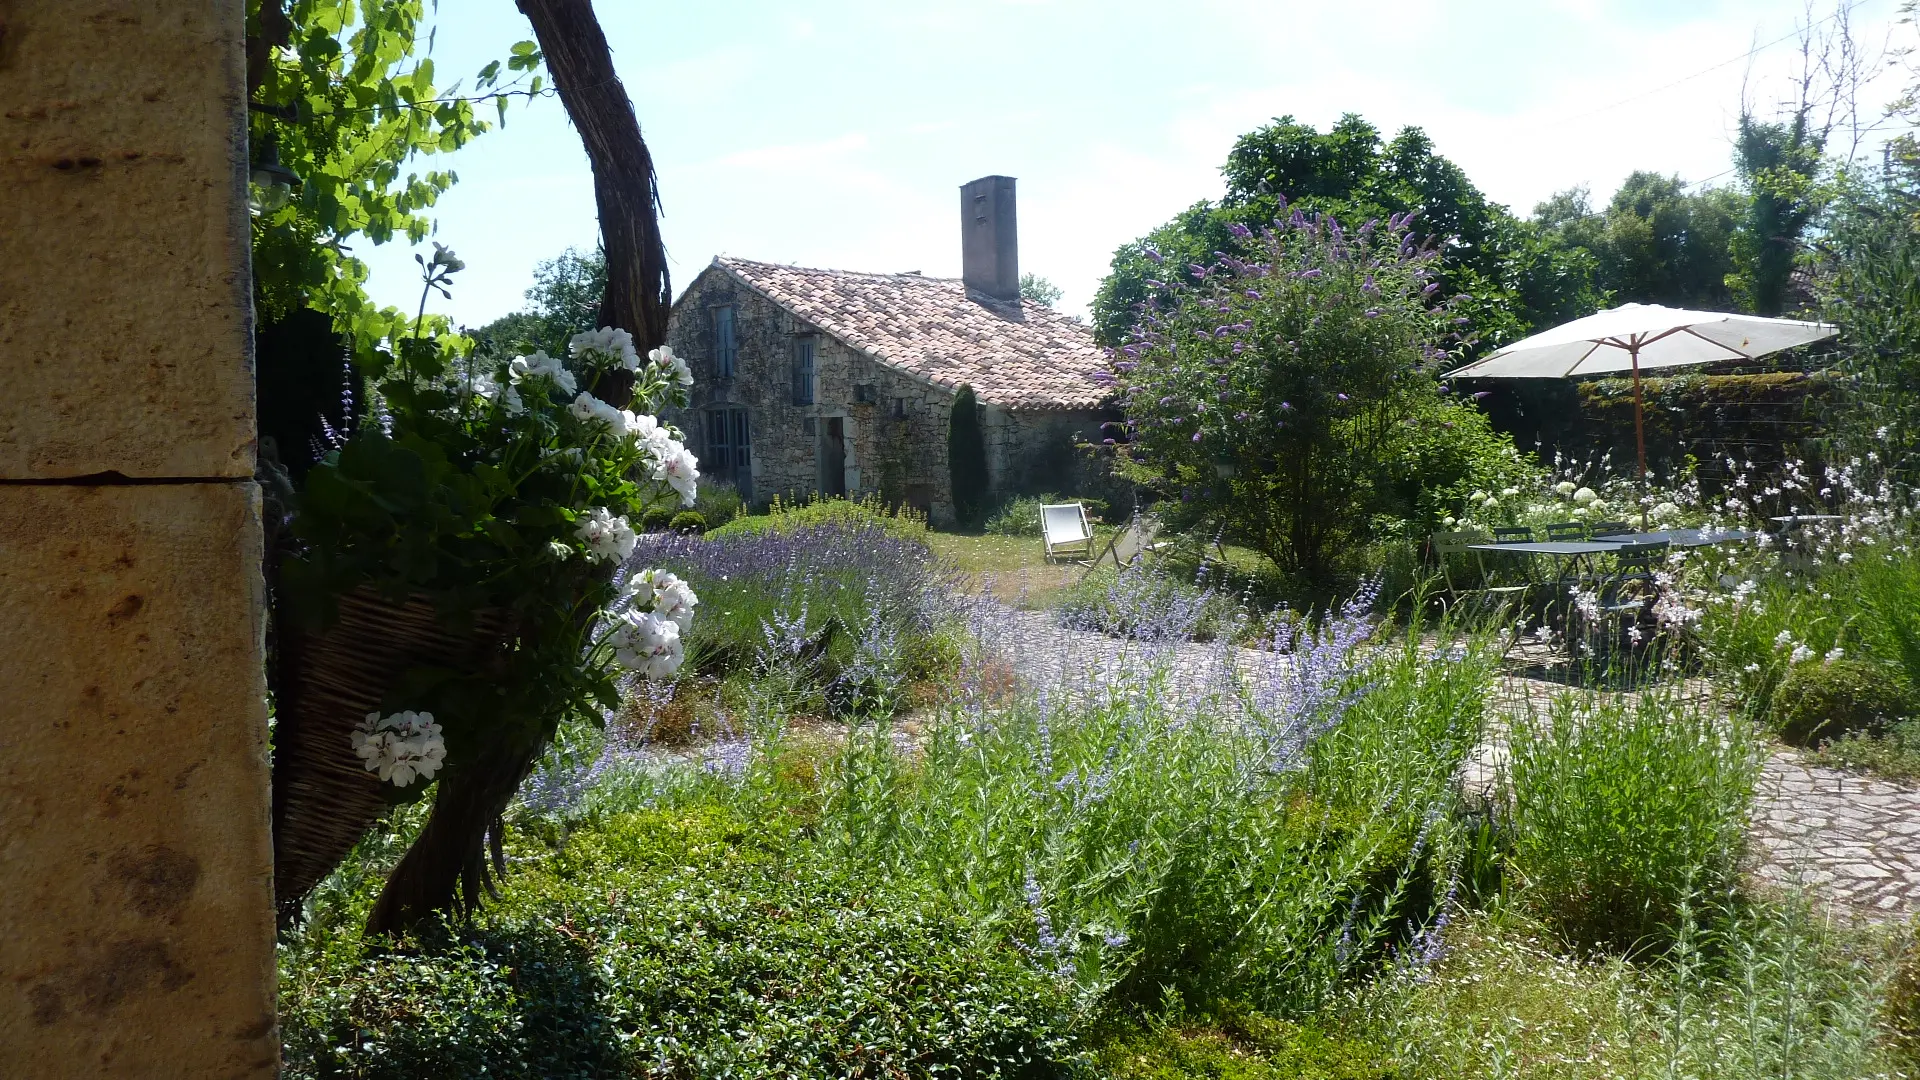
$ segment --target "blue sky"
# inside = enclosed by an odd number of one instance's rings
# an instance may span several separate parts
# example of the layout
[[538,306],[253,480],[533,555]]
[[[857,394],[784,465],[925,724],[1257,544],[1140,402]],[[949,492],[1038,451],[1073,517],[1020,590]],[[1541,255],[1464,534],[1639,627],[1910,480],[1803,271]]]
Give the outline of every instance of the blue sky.
[[[1020,265],[1061,285],[1066,310],[1084,311],[1115,247],[1220,190],[1218,169],[1236,136],[1284,113],[1323,127],[1350,110],[1390,132],[1416,124],[1491,197],[1524,213],[1554,191],[1585,183],[1601,203],[1629,171],[1644,167],[1700,182],[1726,173],[1742,89],[1764,107],[1784,94],[1797,58],[1792,40],[1747,52],[1792,32],[1806,0],[1183,0],[1172,2],[1037,0],[645,3],[601,0],[596,5],[659,172],[676,292],[717,254],[856,270],[958,275],[958,185],[991,172],[1019,178]],[[590,249],[598,237],[588,164],[557,98],[514,103],[505,127],[424,166],[455,168],[461,181],[437,207],[438,235],[468,262],[451,301],[435,298],[432,307],[473,326],[520,307],[535,263],[572,245]],[[442,0],[433,56],[442,83],[472,72],[532,33],[510,0]],[[419,290],[409,248],[361,244],[376,299],[412,309]],[[1908,44],[1912,28],[1895,26],[1897,0],[1861,0],[1853,10],[1857,38],[1871,49]],[[1896,70],[1862,95],[1875,106],[1893,96],[1904,79]]]

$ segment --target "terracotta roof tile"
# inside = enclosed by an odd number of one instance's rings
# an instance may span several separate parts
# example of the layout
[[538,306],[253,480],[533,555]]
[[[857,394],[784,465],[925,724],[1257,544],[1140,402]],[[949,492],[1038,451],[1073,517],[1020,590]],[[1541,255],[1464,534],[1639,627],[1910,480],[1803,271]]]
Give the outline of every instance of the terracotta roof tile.
[[1095,344],[1090,328],[1037,303],[1007,304],[970,298],[961,281],[908,274],[874,274],[808,268],[721,257],[715,263],[783,307],[879,361],[949,388],[971,383],[979,399],[1009,408],[1086,409],[1097,407],[1109,395],[1094,376],[1106,369],[1102,350]]

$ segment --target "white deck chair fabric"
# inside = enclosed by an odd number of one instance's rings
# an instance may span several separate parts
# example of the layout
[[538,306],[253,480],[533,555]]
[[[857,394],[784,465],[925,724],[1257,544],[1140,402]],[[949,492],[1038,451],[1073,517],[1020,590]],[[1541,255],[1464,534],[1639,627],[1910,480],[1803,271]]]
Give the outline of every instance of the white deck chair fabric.
[[1040,509],[1045,556],[1050,559],[1063,555],[1076,554],[1091,556],[1092,536],[1084,507],[1078,503],[1043,505]]

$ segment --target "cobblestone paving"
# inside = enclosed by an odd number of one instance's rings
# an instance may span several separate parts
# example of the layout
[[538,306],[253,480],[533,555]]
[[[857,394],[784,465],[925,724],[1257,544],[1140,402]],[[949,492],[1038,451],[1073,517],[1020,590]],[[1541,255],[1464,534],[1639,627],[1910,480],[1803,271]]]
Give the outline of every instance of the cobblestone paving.
[[[1757,875],[1767,881],[1808,886],[1834,906],[1837,914],[1878,921],[1904,919],[1920,912],[1920,789],[1808,764],[1790,749],[1776,749],[1767,760],[1757,789],[1753,820]],[[1005,658],[1015,674],[1028,684],[1074,693],[1094,693],[1116,685],[1146,657],[1171,662],[1170,678],[1180,695],[1194,700],[1228,690],[1234,670],[1243,678],[1274,659],[1256,651],[1212,645],[1147,646],[1056,626],[1047,613],[999,610],[987,622],[986,643]],[[1506,757],[1505,741],[1498,724],[1463,768],[1462,784],[1472,796],[1491,797]],[[1508,675],[1495,690],[1496,712],[1511,715],[1529,706],[1540,707],[1567,686],[1544,678]],[[1711,700],[1704,683],[1687,687],[1703,701]],[[1531,657],[1524,649],[1509,656],[1524,665]]]

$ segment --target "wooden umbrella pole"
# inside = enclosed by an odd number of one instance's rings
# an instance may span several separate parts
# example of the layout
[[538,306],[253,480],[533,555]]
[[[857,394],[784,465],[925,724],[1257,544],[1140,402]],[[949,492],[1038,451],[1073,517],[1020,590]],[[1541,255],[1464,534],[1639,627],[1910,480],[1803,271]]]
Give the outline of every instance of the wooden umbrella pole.
[[1640,370],[1638,363],[1638,343],[1629,349],[1632,369],[1634,401],[1634,410],[1637,458],[1637,471],[1641,510],[1641,528],[1644,533],[1648,527],[1648,513],[1646,491],[1646,452],[1642,392]]

